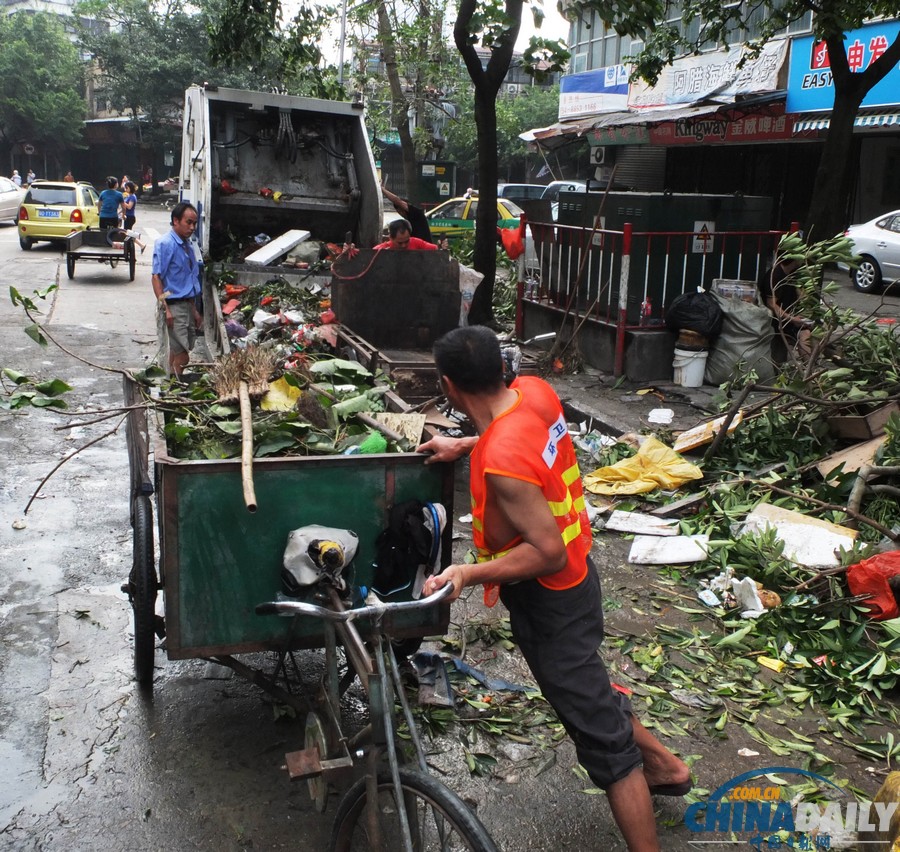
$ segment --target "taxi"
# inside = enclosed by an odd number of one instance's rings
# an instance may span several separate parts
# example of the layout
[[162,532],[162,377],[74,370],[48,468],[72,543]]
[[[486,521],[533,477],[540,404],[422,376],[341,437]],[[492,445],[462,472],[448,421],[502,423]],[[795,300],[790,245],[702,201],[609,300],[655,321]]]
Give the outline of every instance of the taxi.
[[[438,239],[458,237],[474,231],[478,200],[477,195],[469,198],[463,197],[451,199],[425,213],[433,239]],[[501,228],[513,228],[519,226],[519,217],[525,212],[516,203],[500,197],[497,201],[497,226]]]
[[74,231],[99,227],[98,195],[93,186],[85,182],[78,183],[61,181],[36,180],[30,186],[18,211],[18,227],[20,247],[29,251],[36,241],[64,242],[67,235]]

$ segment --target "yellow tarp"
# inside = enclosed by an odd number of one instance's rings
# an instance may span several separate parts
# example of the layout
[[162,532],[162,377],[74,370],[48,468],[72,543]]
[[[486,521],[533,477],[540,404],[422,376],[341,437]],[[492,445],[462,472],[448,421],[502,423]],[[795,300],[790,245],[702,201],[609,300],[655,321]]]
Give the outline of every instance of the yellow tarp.
[[634,456],[620,461],[614,465],[600,468],[584,476],[584,486],[590,493],[612,495],[624,495],[646,493],[658,488],[673,489],[688,481],[700,479],[703,475],[699,467],[686,461],[676,452],[655,438],[648,437]]

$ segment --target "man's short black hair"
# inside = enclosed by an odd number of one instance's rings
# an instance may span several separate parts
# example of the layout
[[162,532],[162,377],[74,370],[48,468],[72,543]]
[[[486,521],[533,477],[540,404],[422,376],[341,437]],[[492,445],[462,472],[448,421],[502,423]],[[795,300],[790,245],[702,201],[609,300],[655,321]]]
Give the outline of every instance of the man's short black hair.
[[494,392],[504,386],[504,368],[498,339],[494,333],[482,326],[468,326],[452,330],[436,341],[433,348],[435,362],[439,375],[449,377],[460,390],[469,393],[478,394]]
[[388,232],[391,239],[396,238],[399,233],[403,232],[411,234],[411,226],[410,222],[403,218],[399,218],[391,221],[388,226]]
[[196,215],[197,212],[196,208],[190,202],[180,202],[172,209],[171,216],[171,222],[173,225],[176,220],[181,220],[186,212],[189,210],[193,210]]

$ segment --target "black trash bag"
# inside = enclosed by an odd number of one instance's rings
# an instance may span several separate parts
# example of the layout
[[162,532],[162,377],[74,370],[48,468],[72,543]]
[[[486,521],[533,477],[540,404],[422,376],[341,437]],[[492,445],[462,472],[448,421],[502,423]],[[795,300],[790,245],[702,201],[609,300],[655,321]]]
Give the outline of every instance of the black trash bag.
[[376,556],[372,589],[382,596],[393,594],[410,586],[420,565],[427,563],[432,553],[433,539],[431,531],[425,526],[423,513],[424,505],[420,500],[409,500],[393,506],[390,512],[388,527],[381,532],[376,541]]
[[695,291],[682,294],[673,301],[666,312],[666,325],[671,331],[689,330],[700,334],[712,340],[720,334],[723,322],[723,313],[717,302],[708,291]]

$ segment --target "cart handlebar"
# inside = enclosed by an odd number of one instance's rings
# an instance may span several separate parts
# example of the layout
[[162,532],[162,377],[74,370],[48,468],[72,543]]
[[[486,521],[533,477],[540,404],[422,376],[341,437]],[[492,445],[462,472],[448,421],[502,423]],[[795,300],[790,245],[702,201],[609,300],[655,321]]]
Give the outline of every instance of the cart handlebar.
[[389,613],[424,609],[437,604],[452,593],[453,585],[451,581],[432,595],[418,600],[383,603],[356,608],[339,610],[300,601],[277,601],[258,604],[255,608],[256,615],[307,615],[335,622],[350,622],[360,618],[371,617],[379,618]]

